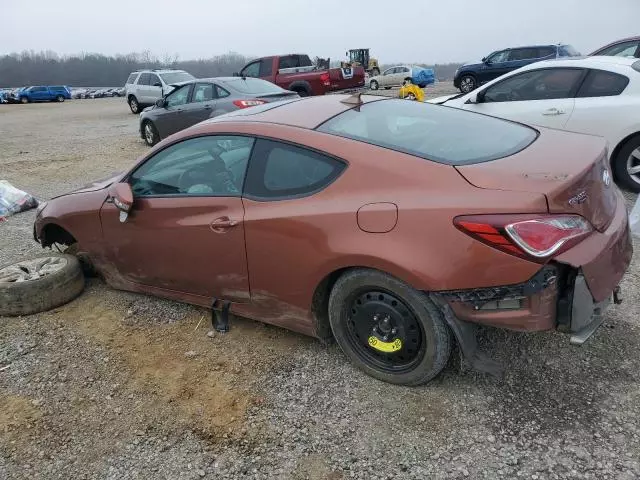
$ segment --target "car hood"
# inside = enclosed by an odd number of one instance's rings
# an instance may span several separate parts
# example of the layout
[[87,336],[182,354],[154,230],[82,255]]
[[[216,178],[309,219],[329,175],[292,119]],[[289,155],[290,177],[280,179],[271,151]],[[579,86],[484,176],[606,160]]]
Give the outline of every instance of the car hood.
[[121,171],[117,173],[112,173],[109,177],[98,180],[90,183],[80,188],[52,198],[57,198],[68,195],[95,191],[103,189],[116,182],[121,179],[123,174]]
[[469,63],[465,63],[458,69],[461,70],[473,69],[481,67],[483,64],[480,62],[467,62]]

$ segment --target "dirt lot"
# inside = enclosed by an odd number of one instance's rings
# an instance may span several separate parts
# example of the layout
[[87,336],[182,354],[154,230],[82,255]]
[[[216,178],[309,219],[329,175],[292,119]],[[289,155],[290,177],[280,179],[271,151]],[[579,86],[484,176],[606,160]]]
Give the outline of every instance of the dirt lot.
[[[509,367],[502,381],[462,369],[454,358],[441,377],[425,388],[401,388],[377,382],[351,367],[335,345],[324,347],[314,340],[248,320],[233,319],[230,334],[208,338],[208,313],[200,309],[148,297],[109,290],[99,279],[91,279],[84,294],[71,304],[50,312],[22,318],[0,318],[0,478],[89,479],[289,478],[294,479],[400,478],[545,479],[550,478],[631,479],[640,477],[640,338],[639,265],[636,259],[622,285],[627,302],[609,312],[606,324],[584,348],[569,347],[568,338],[558,334],[525,335],[488,330],[481,335],[484,348]],[[129,113],[123,99],[98,99],[53,104],[0,106],[0,177],[45,199],[122,169],[147,150],[137,135],[137,118]],[[33,211],[14,216],[0,226],[0,265],[41,251],[31,238]],[[442,94],[451,86],[439,85]]]

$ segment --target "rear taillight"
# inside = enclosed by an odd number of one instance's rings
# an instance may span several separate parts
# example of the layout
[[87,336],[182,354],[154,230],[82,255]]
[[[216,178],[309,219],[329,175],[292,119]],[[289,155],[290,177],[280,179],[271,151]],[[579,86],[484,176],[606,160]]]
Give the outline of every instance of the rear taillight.
[[330,86],[331,82],[330,81],[330,76],[328,72],[327,72],[320,75],[320,81],[322,82],[323,86]]
[[233,101],[233,104],[239,108],[247,108],[249,107],[261,105],[267,103],[266,101],[262,100],[253,99],[251,100],[237,100]]
[[458,229],[484,243],[502,251],[510,254],[543,262],[573,246],[594,231],[592,225],[580,215],[550,215],[540,216],[522,215],[518,216],[510,215],[479,215],[458,217],[454,219],[454,223]]

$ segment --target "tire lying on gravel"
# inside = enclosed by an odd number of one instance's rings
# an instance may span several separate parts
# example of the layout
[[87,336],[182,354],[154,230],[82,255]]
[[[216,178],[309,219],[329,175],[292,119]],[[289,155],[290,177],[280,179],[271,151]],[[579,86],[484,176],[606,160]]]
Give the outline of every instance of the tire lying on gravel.
[[398,279],[380,271],[365,269],[353,269],[343,274],[335,283],[330,294],[328,311],[331,328],[338,345],[355,365],[373,377],[389,383],[411,386],[427,383],[438,375],[446,365],[451,353],[452,334],[441,312],[426,295]]
[[84,289],[84,277],[80,263],[77,258],[71,255],[50,255],[17,262],[0,268],[0,316],[13,316],[26,315],[46,311],[64,304],[76,298]]

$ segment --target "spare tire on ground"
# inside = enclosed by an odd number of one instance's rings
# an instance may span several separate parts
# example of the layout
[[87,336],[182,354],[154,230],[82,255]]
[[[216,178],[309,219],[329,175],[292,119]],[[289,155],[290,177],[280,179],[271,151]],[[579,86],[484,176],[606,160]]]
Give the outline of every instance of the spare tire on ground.
[[15,316],[31,314],[48,310],[64,304],[76,298],[84,289],[84,276],[80,263],[76,257],[71,255],[52,255],[22,261],[0,267],[0,316]]

